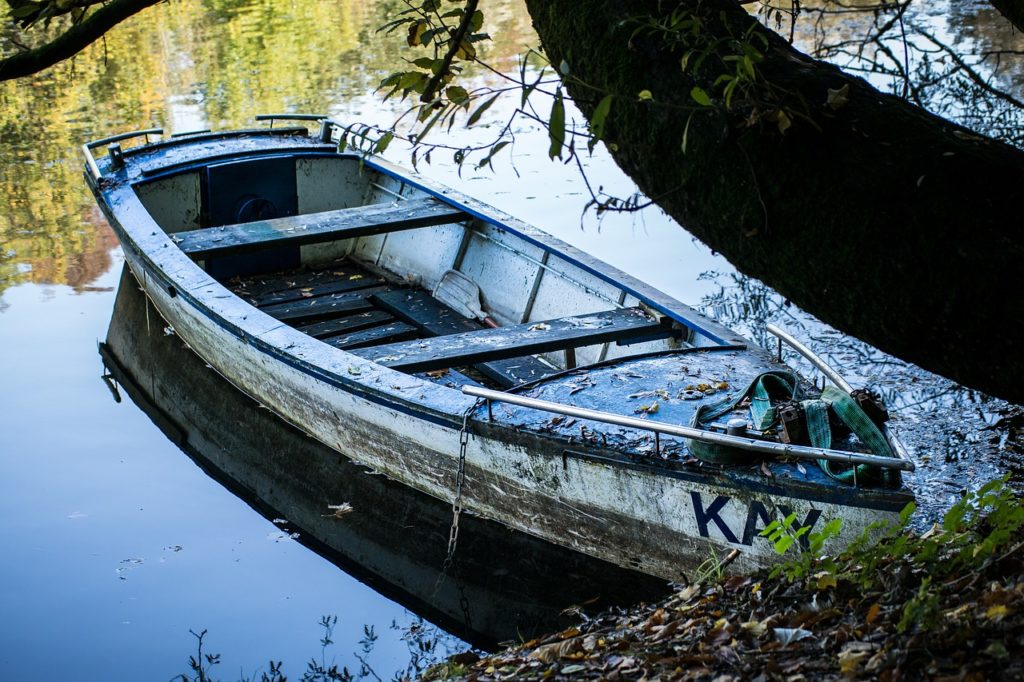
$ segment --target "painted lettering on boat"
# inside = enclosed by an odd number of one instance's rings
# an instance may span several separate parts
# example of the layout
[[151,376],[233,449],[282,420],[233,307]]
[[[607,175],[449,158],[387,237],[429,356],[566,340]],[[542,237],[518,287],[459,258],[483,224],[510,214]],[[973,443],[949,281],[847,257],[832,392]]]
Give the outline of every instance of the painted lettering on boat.
[[[767,524],[774,520],[763,502],[753,500],[748,503],[744,525],[738,535],[723,517],[723,512],[732,500],[730,496],[718,495],[706,506],[700,492],[690,492],[697,529],[701,537],[710,537],[709,529],[714,526],[723,537],[730,543],[750,546]],[[821,515],[821,510],[811,508],[802,522],[798,518],[794,528],[808,527],[813,530]],[[778,504],[777,508],[784,519],[792,513],[792,509],[786,505]],[[800,545],[806,549],[809,544],[806,532],[799,539]]]

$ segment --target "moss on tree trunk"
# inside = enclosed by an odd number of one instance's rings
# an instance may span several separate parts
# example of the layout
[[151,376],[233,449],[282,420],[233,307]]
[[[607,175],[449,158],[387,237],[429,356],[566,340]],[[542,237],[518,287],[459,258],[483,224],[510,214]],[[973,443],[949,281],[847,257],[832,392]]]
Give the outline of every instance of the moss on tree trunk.
[[[695,85],[718,97],[714,80],[731,66],[719,59],[737,44],[726,42],[695,71],[680,69],[681,57],[689,47],[703,48],[709,39],[739,39],[756,22],[733,0],[686,0],[672,4],[650,0],[526,0],[537,30],[553,64],[568,63],[572,75],[566,87],[587,116],[606,91],[616,96],[604,131],[616,162],[675,219],[745,273],[761,279],[817,317],[888,352],[967,385],[1016,402],[1024,402],[1024,364],[1018,355],[1024,334],[1024,300],[1019,279],[1024,268],[1019,191],[1024,174],[1024,152],[981,137],[798,52],[773,33],[756,26],[769,45],[752,86],[730,108],[697,106],[690,94]],[[661,36],[633,33],[629,18],[664,15],[664,7],[683,6],[702,22],[701,36],[670,48]],[[785,133],[780,132],[778,109],[793,120]],[[638,101],[641,89],[651,90],[653,102]],[[681,140],[689,118],[685,153]]]

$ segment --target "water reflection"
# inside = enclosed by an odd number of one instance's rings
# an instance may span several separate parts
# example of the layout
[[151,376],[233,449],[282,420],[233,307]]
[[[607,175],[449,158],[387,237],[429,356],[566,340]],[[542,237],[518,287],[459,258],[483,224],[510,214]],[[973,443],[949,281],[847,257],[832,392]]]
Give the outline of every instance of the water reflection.
[[[268,0],[181,0],[155,6],[130,19],[71,61],[22,80],[0,83],[0,199],[0,292],[20,282],[54,283],[85,287],[111,265],[106,256],[114,243],[81,177],[80,144],[87,139],[152,125],[174,131],[248,126],[256,114],[274,111],[310,111],[357,117],[372,107],[372,115],[392,115],[371,94],[384,74],[400,67],[404,54],[395,48],[395,37],[376,34],[376,27],[405,6],[398,0],[297,0],[285,3]],[[481,54],[497,65],[505,64],[533,38],[524,5],[504,0],[489,10],[497,41],[484,48]],[[23,34],[8,22],[0,21],[0,55],[18,50],[14,41],[30,44],[41,39],[36,30]]]
[[211,476],[297,540],[371,587],[474,645],[490,649],[495,643],[543,633],[575,622],[574,606],[589,612],[657,597],[666,591],[664,582],[603,563],[470,516],[462,516],[455,564],[442,576],[451,519],[450,507],[368,471],[285,424],[234,389],[174,337],[159,332],[164,327],[127,269],[122,275],[111,324],[101,353],[112,380],[149,416],[161,431]]

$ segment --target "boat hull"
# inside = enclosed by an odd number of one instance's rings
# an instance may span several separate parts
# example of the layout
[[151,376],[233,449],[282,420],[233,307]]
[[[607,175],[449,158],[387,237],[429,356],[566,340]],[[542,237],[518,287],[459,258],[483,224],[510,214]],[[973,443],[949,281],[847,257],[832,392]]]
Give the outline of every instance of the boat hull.
[[[890,502],[869,506],[832,503],[704,482],[695,477],[666,475],[662,470],[631,467],[550,449],[534,449],[528,444],[471,433],[466,440],[462,508],[524,532],[622,566],[675,581],[691,578],[696,570],[722,560],[734,549],[741,551],[731,564],[736,571],[753,571],[779,561],[771,544],[757,533],[781,511],[795,514],[800,522],[813,522],[816,530],[835,517],[843,519],[843,537],[852,539],[875,521],[896,521],[899,509]],[[391,478],[441,500],[453,503],[460,455],[460,426],[359,395],[312,375],[240,337],[179,295],[169,295],[158,273],[147,270],[144,261],[126,253],[127,262],[156,309],[174,331],[197,354],[236,387],[290,423],[340,453]]]
[[[127,264],[159,313],[190,348],[231,383],[277,415],[338,452],[401,483],[449,503],[456,501],[460,468],[465,473],[459,501],[465,510],[549,541],[622,566],[670,580],[684,580],[738,550],[730,568],[748,572],[777,562],[772,544],[758,533],[772,520],[795,514],[798,523],[816,531],[834,519],[842,519],[843,530],[833,546],[856,539],[867,526],[879,521],[894,521],[911,496],[903,489],[870,489],[839,485],[824,486],[708,467],[687,467],[621,453],[487,421],[487,412],[468,396],[328,346],[249,306],[187,257],[151,217],[129,183],[91,183],[101,206],[121,240]],[[487,218],[495,224],[512,220],[445,189],[427,190]],[[634,292],[643,288],[635,281],[592,260],[586,266],[606,279],[621,277]],[[536,233],[516,225],[518,233],[540,241]],[[686,307],[674,302],[664,309],[673,314]],[[652,292],[647,300],[656,304],[664,295]],[[729,343],[736,337],[725,330],[719,335]],[[701,324],[716,331],[714,323],[705,319]]]

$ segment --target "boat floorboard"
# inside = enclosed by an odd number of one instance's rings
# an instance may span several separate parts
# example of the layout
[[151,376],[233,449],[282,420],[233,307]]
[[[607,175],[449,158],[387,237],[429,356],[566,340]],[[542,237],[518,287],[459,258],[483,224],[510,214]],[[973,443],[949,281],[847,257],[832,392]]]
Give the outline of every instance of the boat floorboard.
[[390,323],[362,330],[323,339],[326,344],[345,350],[352,350],[416,338],[419,334],[417,327],[398,321],[394,321]]
[[352,275],[342,279],[316,284],[312,283],[308,286],[298,287],[251,297],[250,302],[259,307],[288,302],[315,298],[328,295],[352,292],[384,285],[385,281],[381,277],[373,276]]
[[340,279],[357,280],[371,276],[363,268],[343,259],[314,270],[302,269],[260,274],[234,278],[227,283],[234,292],[248,301],[270,294],[320,285]]
[[[515,325],[495,330],[489,329],[476,320],[464,317],[423,290],[388,284],[384,279],[353,262],[341,260],[310,270],[302,269],[232,278],[227,284],[238,295],[264,312],[325,343],[367,357],[375,357],[375,348],[394,348],[396,344],[424,342],[448,347],[462,339],[513,334],[529,325]],[[458,386],[483,383],[505,389],[529,383],[553,374],[560,370],[527,353],[542,352],[527,344],[519,353],[511,343],[495,357],[453,354],[449,366],[442,366],[434,359],[429,367],[401,366],[397,368],[445,385]],[[607,327],[629,327],[625,335],[638,333],[633,328],[654,328],[655,324],[638,317],[612,311],[602,314],[617,317]],[[556,344],[566,342],[562,335],[593,337],[593,330],[555,330]],[[545,330],[539,336],[551,337],[552,333]],[[620,330],[611,333],[617,337],[622,335]]]
[[356,313],[342,317],[300,325],[296,325],[296,329],[315,338],[322,339],[341,334],[345,334],[363,330],[396,321],[395,317],[386,311],[378,310],[369,310],[364,312]]

